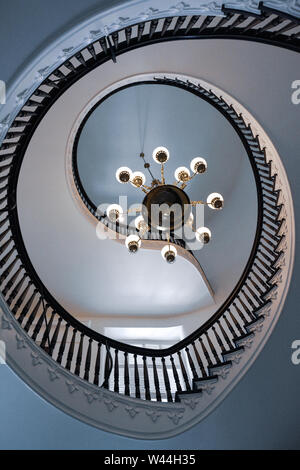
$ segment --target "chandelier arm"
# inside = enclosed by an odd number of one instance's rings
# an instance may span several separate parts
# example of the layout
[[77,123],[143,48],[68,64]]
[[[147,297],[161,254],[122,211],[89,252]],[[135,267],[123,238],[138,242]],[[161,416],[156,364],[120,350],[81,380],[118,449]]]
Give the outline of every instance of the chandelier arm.
[[167,232],[167,243],[169,246],[169,251],[171,249],[170,236],[170,232]]
[[146,226],[139,229],[139,235],[141,241],[142,239],[142,238],[148,231],[149,233],[149,228],[150,227]]
[[161,181],[164,186],[165,183],[164,168],[164,164],[162,162],[161,167]]
[[182,189],[184,189],[188,184],[196,175],[198,173],[194,172],[193,174],[186,182],[182,183],[181,188]]
[[[138,186],[135,184],[134,183],[131,179],[130,182],[131,184],[132,182],[132,184],[135,188],[140,189],[145,193],[148,194],[148,190],[145,188],[149,188],[144,185]],[[151,189],[150,187],[149,191]]]
[[205,202],[200,200],[201,201],[192,201],[190,202],[191,206],[195,206],[199,204],[200,205],[207,205],[209,204]]
[[130,213],[135,212],[133,213],[140,212],[142,211],[142,208],[140,207],[136,208],[134,208],[128,209],[125,213],[129,214]]

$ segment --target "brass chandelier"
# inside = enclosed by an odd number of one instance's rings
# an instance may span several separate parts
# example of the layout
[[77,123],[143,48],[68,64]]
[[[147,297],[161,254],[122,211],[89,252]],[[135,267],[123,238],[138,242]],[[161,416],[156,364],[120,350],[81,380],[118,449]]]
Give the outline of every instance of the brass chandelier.
[[[142,204],[139,208],[135,208],[134,212],[141,212],[134,220],[136,232],[127,236],[125,244],[130,253],[136,253],[142,245],[142,240],[152,232],[165,232],[167,243],[161,250],[162,256],[166,262],[171,263],[175,261],[177,254],[176,246],[169,239],[180,229],[185,226],[190,228],[194,234],[195,238],[202,246],[208,243],[211,238],[211,231],[206,227],[195,227],[192,206],[205,205],[214,210],[222,210],[225,201],[220,193],[212,193],[208,196],[206,201],[191,201],[185,190],[188,184],[193,178],[206,172],[207,168],[207,161],[200,157],[193,158],[190,164],[190,169],[183,166],[178,167],[174,172],[175,181],[171,184],[166,183],[164,171],[165,165],[170,158],[170,154],[167,148],[161,146],[154,149],[152,156],[155,162],[161,166],[160,179],[155,178],[150,169],[150,164],[145,161],[145,156],[143,151],[140,155],[144,162],[144,168],[148,170],[152,179],[151,186],[146,185],[146,178],[143,172],[133,171],[127,167],[120,167],[116,172],[116,178],[119,183],[131,185],[142,190],[145,194]],[[124,217],[124,209],[118,204],[110,204],[106,210],[106,214],[110,221],[120,224]]]

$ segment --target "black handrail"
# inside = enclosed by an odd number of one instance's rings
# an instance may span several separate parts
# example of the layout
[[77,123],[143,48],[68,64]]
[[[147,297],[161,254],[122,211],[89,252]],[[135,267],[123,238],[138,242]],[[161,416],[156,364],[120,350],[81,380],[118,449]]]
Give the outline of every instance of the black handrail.
[[[0,171],[6,175],[0,177],[0,195],[4,195],[0,201],[0,216],[7,214],[0,221],[0,268],[4,270],[0,278],[2,294],[12,312],[27,333],[53,358],[68,369],[97,385],[103,380],[103,386],[110,389],[111,373],[114,368],[114,391],[120,390],[120,381],[124,380],[125,393],[141,398],[143,379],[145,399],[161,399],[163,387],[166,399],[172,402],[175,392],[192,389],[189,369],[194,380],[204,380],[213,373],[214,367],[228,364],[227,353],[241,349],[240,341],[251,334],[248,328],[259,319],[261,309],[269,303],[267,296],[276,285],[277,262],[281,255],[280,245],[284,235],[278,236],[282,221],[280,214],[282,205],[278,205],[278,192],[276,188],[276,175],[272,175],[272,162],[267,162],[265,151],[261,149],[257,138],[234,108],[213,93],[191,83],[167,78],[157,79],[157,83],[184,88],[215,106],[232,125],[244,145],[252,167],[256,183],[258,206],[258,218],[255,238],[250,256],[239,281],[229,297],[211,319],[179,343],[163,350],[139,348],[113,340],[90,329],[77,320],[57,302],[42,283],[32,265],[24,244],[19,223],[17,208],[7,202],[10,195],[15,195],[21,166],[28,145],[37,127],[50,108],[65,91],[88,72],[109,60],[117,60],[119,54],[147,45],[169,40],[212,38],[234,38],[258,41],[300,51],[299,33],[293,33],[294,24],[299,26],[299,19],[271,9],[260,4],[261,15],[225,8],[223,17],[218,17],[218,22],[212,23],[213,17],[178,17],[171,28],[172,18],[161,19],[161,29],[158,20],[151,20],[125,28],[86,46],[83,50],[74,54],[79,64],[75,66],[71,59],[67,59],[64,64],[69,73],[62,71],[61,66],[54,70],[33,93],[16,117],[0,149]],[[101,349],[106,348],[105,368],[101,370]],[[279,33],[271,30],[277,25],[281,25],[283,18],[286,22]],[[252,26],[243,26],[243,21],[253,16]],[[120,365],[118,354],[121,350],[124,354],[124,366]],[[48,309],[50,317],[44,329],[45,313]],[[83,362],[83,346],[88,341],[86,356]],[[130,373],[130,366],[134,367],[134,383]],[[119,373],[119,367],[124,367],[123,380]],[[92,212],[92,206],[86,198],[85,203]],[[76,350],[79,332],[80,338],[77,354]],[[154,389],[151,389],[151,376],[154,381]],[[149,29],[146,33],[145,24],[149,22]],[[111,357],[115,349],[115,363]],[[152,357],[152,366],[146,360]],[[125,32],[123,41],[121,32]]]

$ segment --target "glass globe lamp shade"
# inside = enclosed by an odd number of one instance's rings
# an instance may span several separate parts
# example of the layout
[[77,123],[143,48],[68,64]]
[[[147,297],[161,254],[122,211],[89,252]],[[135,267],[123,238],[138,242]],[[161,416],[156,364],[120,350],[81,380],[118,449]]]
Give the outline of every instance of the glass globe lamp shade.
[[209,242],[211,238],[211,231],[206,227],[201,227],[197,229],[195,234],[196,238],[200,243],[205,244],[209,243]]
[[140,247],[141,245],[141,240],[139,236],[134,234],[127,236],[126,241],[125,239],[125,244],[127,248],[130,253],[136,253]]
[[156,147],[153,151],[153,152],[152,156],[155,162],[159,164],[163,164],[167,162],[169,160],[170,156],[168,149],[165,147],[159,146],[161,147]]
[[136,216],[135,222],[134,220],[136,229],[140,231],[140,232],[144,232],[148,230],[148,226],[142,215],[141,215],[137,217]]
[[195,157],[191,162],[190,167],[192,172],[195,173],[201,174],[205,172],[207,168],[207,164],[206,160],[200,157]]
[[171,264],[175,262],[177,254],[177,250],[176,250],[175,246],[169,244],[167,245],[166,245],[162,248],[161,253],[162,256],[165,261]]
[[130,168],[126,167],[120,167],[116,172],[116,178],[119,183],[125,184],[129,182],[131,180],[132,176],[132,172]]
[[207,203],[211,209],[220,210],[223,208],[224,204],[224,200],[221,194],[217,193],[213,193],[209,195],[207,199]]
[[120,205],[116,204],[112,204],[107,207],[106,212],[108,217],[112,222],[116,222],[120,220],[122,217],[123,213],[123,209]]
[[175,172],[174,174],[175,178],[178,182],[183,182],[183,183],[187,182],[190,178],[190,170],[186,167],[178,167]]
[[141,172],[137,171],[132,173],[130,181],[133,186],[140,187],[145,184],[146,180],[146,178],[144,174]]

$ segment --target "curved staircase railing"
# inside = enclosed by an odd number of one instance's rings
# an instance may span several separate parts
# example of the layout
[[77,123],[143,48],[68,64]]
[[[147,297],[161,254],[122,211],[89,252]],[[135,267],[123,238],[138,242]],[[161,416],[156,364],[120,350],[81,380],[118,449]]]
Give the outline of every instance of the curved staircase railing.
[[[261,15],[224,9],[225,17],[181,17],[150,21],[119,31],[88,46],[53,72],[35,91],[18,114],[7,133],[0,149],[0,281],[2,295],[14,316],[27,334],[59,364],[83,379],[116,392],[142,399],[173,402],[180,399],[183,394],[206,389],[230,368],[233,360],[242,353],[255,328],[261,321],[277,283],[278,264],[282,254],[281,248],[284,238],[281,228],[284,221],[280,192],[276,187],[276,175],[272,168],[272,162],[267,160],[265,149],[260,147],[259,138],[234,107],[211,91],[188,81],[164,78],[159,78],[160,83],[182,87],[210,102],[228,119],[240,137],[246,149],[254,174],[257,188],[258,216],[256,235],[250,256],[241,278],[230,296],[212,318],[185,339],[169,348],[160,350],[140,348],[115,341],[90,329],[77,320],[57,302],[42,283],[32,265],[25,248],[19,224],[16,199],[16,192],[20,168],[28,144],[37,126],[50,107],[69,86],[92,69],[128,50],[157,41],[188,38],[217,37],[234,37],[262,41],[299,51],[299,34],[293,35],[292,23],[299,25],[298,19],[276,12],[261,5]],[[242,25],[247,20],[247,27]]]

